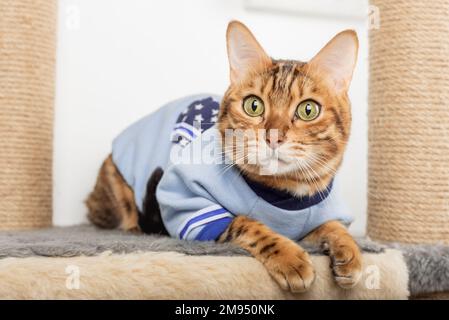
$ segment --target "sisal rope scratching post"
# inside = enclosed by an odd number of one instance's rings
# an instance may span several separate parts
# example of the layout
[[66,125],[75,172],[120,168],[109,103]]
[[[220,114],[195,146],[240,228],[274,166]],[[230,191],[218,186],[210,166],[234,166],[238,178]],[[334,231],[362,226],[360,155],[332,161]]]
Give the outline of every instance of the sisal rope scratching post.
[[411,243],[449,243],[449,18],[449,0],[436,0],[431,2],[423,0],[371,0],[371,4],[379,7],[380,17],[380,29],[370,31],[369,163],[368,228],[368,234],[374,239],[384,241],[397,241]]
[[56,0],[0,0],[0,7],[0,165],[0,229],[25,229],[43,227],[51,225],[52,213],[52,142],[55,54]]

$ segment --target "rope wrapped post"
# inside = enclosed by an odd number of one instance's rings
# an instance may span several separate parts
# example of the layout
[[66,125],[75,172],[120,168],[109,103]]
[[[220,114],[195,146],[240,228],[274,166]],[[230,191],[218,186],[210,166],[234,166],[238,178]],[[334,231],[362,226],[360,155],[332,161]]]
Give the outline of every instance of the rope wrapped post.
[[0,0],[0,152],[0,229],[5,230],[38,228],[51,225],[52,219],[52,137],[54,92],[56,19],[57,9],[56,0]]
[[410,243],[449,243],[449,17],[449,0],[436,0],[431,2],[423,0],[370,0],[371,4],[378,7],[380,14],[380,28],[370,30],[369,130],[368,235],[374,239],[384,241],[396,241]]

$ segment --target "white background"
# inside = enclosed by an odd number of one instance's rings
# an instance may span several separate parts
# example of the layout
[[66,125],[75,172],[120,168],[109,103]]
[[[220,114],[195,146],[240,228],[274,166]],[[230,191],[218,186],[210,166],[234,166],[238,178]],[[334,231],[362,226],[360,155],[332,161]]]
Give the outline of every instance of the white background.
[[[366,21],[359,17],[349,17],[353,9],[360,8],[360,1],[367,7],[366,0],[345,0],[347,16],[341,16],[341,10],[335,10],[335,17],[329,8],[339,8],[340,0],[313,0],[313,6],[304,7],[305,1],[280,1],[290,7],[276,9],[279,2],[266,0],[257,1],[233,0],[160,0],[156,1],[134,0],[60,0],[58,37],[54,164],[54,224],[67,225],[85,222],[86,208],[82,202],[93,187],[100,164],[110,151],[111,140],[126,126],[165,103],[180,96],[202,92],[223,93],[228,83],[228,68],[225,48],[225,30],[229,20],[238,19],[247,24],[270,55],[276,58],[309,59],[334,35],[343,29],[350,28],[357,30],[360,40],[359,58],[350,93],[353,105],[353,119],[352,134],[341,172],[344,193],[355,219],[350,231],[359,235],[364,233],[366,217],[367,125],[367,40]],[[257,6],[259,2],[272,8]]]

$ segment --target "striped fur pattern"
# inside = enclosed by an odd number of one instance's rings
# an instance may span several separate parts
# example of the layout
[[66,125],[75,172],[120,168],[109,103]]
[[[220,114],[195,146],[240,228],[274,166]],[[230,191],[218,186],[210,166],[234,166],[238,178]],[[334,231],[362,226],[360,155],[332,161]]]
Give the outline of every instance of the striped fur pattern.
[[[293,60],[276,60],[269,58],[247,28],[241,23],[234,21],[229,24],[227,33],[228,53],[231,71],[231,84],[225,93],[221,104],[218,125],[223,134],[228,129],[278,130],[280,138],[278,148],[281,159],[280,170],[270,175],[260,175],[261,163],[233,163],[237,168],[251,179],[277,189],[287,191],[296,196],[317,194],[328,186],[341,162],[350,131],[351,113],[347,91],[355,62],[357,47],[357,37],[353,31],[344,31],[331,40],[317,56],[307,63]],[[293,241],[274,232],[261,223],[244,216],[237,216],[217,241],[231,242],[247,250],[265,266],[267,270],[282,288],[295,292],[306,291],[312,284],[315,277],[314,269],[307,253]],[[89,219],[96,225],[107,228],[120,228],[126,230],[139,230],[139,217],[132,192],[120,174],[109,156],[101,168],[95,188],[86,202],[89,209]],[[345,227],[338,222],[332,221],[321,226],[307,237],[309,241],[320,244],[324,252],[330,255],[336,282],[343,288],[353,287],[361,276],[361,257],[359,249]],[[296,106],[306,99],[316,101],[321,107],[319,116],[311,121],[302,121],[295,116]],[[224,152],[235,158],[248,158],[252,146],[267,147],[267,142],[256,135],[244,140],[246,154],[238,154],[235,146],[224,145]],[[251,117],[244,113],[242,106],[244,99],[251,95],[259,97],[264,103],[265,111],[261,116]],[[339,61],[329,61],[326,57],[337,57]],[[158,220],[150,217],[146,211],[146,221]],[[152,186],[151,190],[155,190],[159,175]],[[348,55],[337,56],[347,51]],[[150,195],[149,199],[156,198]]]
[[86,203],[88,210],[88,219],[94,224],[100,227],[108,229],[118,228],[129,231],[139,231],[138,220],[138,211],[135,202],[133,192],[124,179],[113,162],[110,154],[102,165],[100,169],[94,189],[87,198]]
[[[248,77],[246,81],[231,85],[224,96],[219,120],[219,126],[223,136],[226,129],[245,129],[264,130],[277,129],[286,141],[278,149],[285,149],[286,157],[297,163],[296,169],[277,175],[259,175],[259,165],[250,163],[237,163],[241,170],[255,180],[278,189],[286,190],[298,196],[315,194],[328,186],[341,162],[350,131],[351,116],[349,99],[346,92],[336,96],[330,87],[325,85],[321,75],[314,73],[313,67],[305,63],[297,61],[272,60],[272,65],[255,77]],[[299,103],[306,99],[311,99],[320,103],[321,107],[320,115],[316,120],[308,122],[297,120],[294,115],[295,109]],[[241,106],[243,99],[250,95],[256,95],[263,100],[265,107],[265,113],[262,118],[249,117],[243,111]],[[227,151],[232,150],[234,159],[241,159],[241,155],[237,154],[238,148],[234,145],[228,146]],[[266,141],[245,141],[247,145],[256,145],[262,148]],[[259,135],[253,134],[247,136],[259,139]]]

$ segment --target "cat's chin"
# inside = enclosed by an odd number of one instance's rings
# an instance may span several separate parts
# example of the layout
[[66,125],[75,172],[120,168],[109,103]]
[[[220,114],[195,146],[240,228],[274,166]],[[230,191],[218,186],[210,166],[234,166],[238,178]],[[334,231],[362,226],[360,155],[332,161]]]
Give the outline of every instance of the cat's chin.
[[251,173],[262,176],[272,176],[276,177],[279,176],[283,176],[293,174],[297,171],[297,167],[293,164],[277,159],[279,160],[271,160],[262,164],[259,164],[252,167]]
[[288,165],[277,165],[275,166],[263,166],[259,168],[259,175],[274,176],[284,176],[289,174],[294,173],[295,170],[290,166]]

